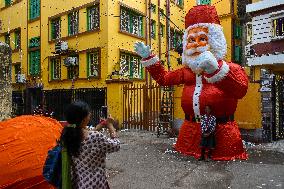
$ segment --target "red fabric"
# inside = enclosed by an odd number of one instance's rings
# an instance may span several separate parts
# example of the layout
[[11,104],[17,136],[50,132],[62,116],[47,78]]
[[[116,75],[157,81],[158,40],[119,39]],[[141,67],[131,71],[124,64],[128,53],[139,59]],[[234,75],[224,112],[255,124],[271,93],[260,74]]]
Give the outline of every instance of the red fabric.
[[186,15],[185,18],[185,28],[187,28],[192,25],[202,23],[212,23],[221,25],[220,24],[220,20],[219,20],[217,12],[215,6],[205,5],[197,5],[199,6],[195,6],[191,9],[189,11]]
[[[243,68],[236,64],[232,63],[228,63],[230,70],[224,78],[218,82],[212,84],[207,82],[203,77],[202,82],[202,88],[200,96],[199,95],[200,111],[201,115],[205,114],[205,105],[210,105],[212,113],[215,117],[231,116],[235,112],[237,105],[237,100],[243,97],[246,93],[248,86],[248,78]],[[184,86],[181,101],[181,105],[185,114],[189,114],[190,118],[194,116],[193,103],[194,90],[196,85],[196,75],[187,66],[180,69],[168,72],[159,62],[147,68],[153,79],[157,81],[160,85],[164,86],[184,84]],[[200,150],[199,146],[200,142],[200,124],[189,124],[185,122],[181,129],[177,142],[177,150],[184,154],[192,155],[197,158],[200,154]],[[227,139],[226,135],[233,136],[229,141],[231,141],[230,148],[232,148],[236,151],[244,152],[243,147],[239,144],[243,144],[241,140],[239,131],[236,124],[232,125],[234,128],[224,127],[223,129],[216,139],[222,142],[216,147],[215,154],[215,158],[221,160],[223,156],[224,161],[233,158],[239,158],[243,159],[247,155],[239,154],[235,154],[228,151],[227,153],[227,146],[223,144]],[[220,128],[217,128],[218,132],[220,133]],[[219,154],[225,153],[222,156]]]
[[[216,143],[216,147],[212,150],[212,154],[211,158],[214,160],[221,160],[246,159],[249,157],[244,150],[238,127],[236,122],[229,122],[225,124],[221,124],[217,125],[215,132]],[[174,146],[176,150],[183,154],[188,155],[194,156],[196,159],[201,157],[201,146],[200,148],[201,134],[200,123],[195,123],[185,120],[183,124],[180,129],[178,139],[176,145]]]

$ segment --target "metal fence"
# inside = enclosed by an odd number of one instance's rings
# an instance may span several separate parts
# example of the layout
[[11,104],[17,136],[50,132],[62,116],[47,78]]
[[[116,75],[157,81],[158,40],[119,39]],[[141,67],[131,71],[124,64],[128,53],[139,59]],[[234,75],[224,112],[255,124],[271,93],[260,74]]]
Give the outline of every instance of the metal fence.
[[143,130],[156,131],[159,124],[159,117],[161,106],[160,107],[161,95],[161,91],[160,86],[156,84],[152,85],[138,84],[132,84],[123,86],[123,128],[128,129],[136,129]]
[[39,105],[43,106],[44,111],[50,112],[54,112],[54,118],[61,121],[65,120],[64,116],[64,112],[67,105],[74,101],[79,100],[85,101],[90,107],[93,115],[90,124],[94,125],[98,123],[101,115],[101,107],[106,105],[106,101],[107,89],[105,88],[92,88],[70,89],[61,89],[47,90],[43,90],[36,88],[38,89],[27,89],[23,91],[14,91],[12,100],[13,102],[13,112],[14,116],[26,114],[33,114],[34,109]]

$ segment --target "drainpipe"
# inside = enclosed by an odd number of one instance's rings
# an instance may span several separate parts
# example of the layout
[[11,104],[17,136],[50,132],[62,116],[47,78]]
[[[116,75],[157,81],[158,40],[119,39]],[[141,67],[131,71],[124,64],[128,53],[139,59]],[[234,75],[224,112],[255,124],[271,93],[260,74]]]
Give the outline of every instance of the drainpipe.
[[[148,28],[149,26],[149,34],[148,32],[149,36],[149,42],[150,50],[152,45],[151,42],[152,42],[151,37],[152,28],[151,27],[151,9],[152,11],[151,6],[151,0],[149,0],[148,4],[149,2],[148,6],[149,20],[148,18],[149,22],[148,21],[149,25]],[[152,78],[150,75],[149,80],[150,86],[152,83]]]
[[[149,20],[148,16],[149,12],[148,13],[149,9],[148,4],[149,6],[148,0],[145,0],[146,9],[146,13],[145,22],[146,20],[145,27],[145,42],[147,46],[149,42],[148,41],[148,32]],[[148,76],[149,78],[148,74],[149,75],[147,70],[145,68],[145,74],[146,86],[148,86]]]
[[160,0],[158,0],[158,43],[159,57],[160,61],[161,59],[161,36],[162,38],[160,31],[161,24],[160,17]]
[[231,0],[231,13],[230,11],[231,19],[231,28],[232,32],[230,33],[232,33],[231,42],[231,60],[234,60],[235,49],[235,45],[234,34],[235,36],[234,25],[235,20],[234,17],[235,19],[234,6],[234,0]]
[[166,48],[167,62],[168,68],[170,71],[170,66],[171,68],[170,63],[170,22],[169,24],[170,16],[170,0],[167,0],[166,3],[166,15],[168,19],[166,21],[166,33],[167,43]]

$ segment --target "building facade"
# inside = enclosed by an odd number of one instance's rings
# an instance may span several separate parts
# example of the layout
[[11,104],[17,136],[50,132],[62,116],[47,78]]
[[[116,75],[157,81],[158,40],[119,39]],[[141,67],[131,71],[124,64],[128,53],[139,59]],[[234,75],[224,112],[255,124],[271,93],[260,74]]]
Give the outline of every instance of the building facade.
[[252,79],[260,83],[259,91],[261,95],[261,103],[262,122],[261,127],[263,134],[263,139],[266,141],[276,140],[284,137],[284,117],[283,110],[284,94],[283,96],[284,88],[283,81],[284,65],[283,67],[284,59],[284,2],[281,0],[268,1],[270,0],[265,0],[261,1],[256,1],[246,6],[246,12],[250,15],[251,19],[247,24],[247,43],[245,47],[246,51],[247,63],[250,67],[252,71]]
[[[169,69],[175,69],[181,67],[180,55],[176,51],[182,40],[184,28],[184,16],[192,6],[200,4],[210,4],[216,6],[228,45],[227,59],[241,64],[241,40],[238,16],[238,1],[230,0],[147,0],[134,2],[130,0],[84,0],[71,2],[64,0],[57,1],[27,0],[4,0],[0,4],[1,32],[0,40],[5,41],[12,49],[12,72],[15,108],[18,114],[30,113],[40,104],[44,104],[49,107],[50,111],[55,111],[58,119],[63,119],[63,107],[75,98],[82,98],[90,103],[92,107],[98,109],[104,105],[108,105],[109,111],[112,115],[116,115],[120,121],[123,121],[123,85],[130,83],[150,85],[154,83],[139,63],[140,58],[134,53],[133,44],[137,41],[142,41],[150,46],[153,51]],[[236,117],[241,127],[257,127],[259,120],[256,107],[257,99],[249,93],[239,104]],[[174,90],[174,118],[185,118],[180,105],[182,86],[176,86]],[[257,116],[249,116],[242,110],[247,107],[248,102],[250,102],[252,111]],[[19,111],[20,106],[25,106],[25,110]],[[254,91],[253,86],[249,90]]]

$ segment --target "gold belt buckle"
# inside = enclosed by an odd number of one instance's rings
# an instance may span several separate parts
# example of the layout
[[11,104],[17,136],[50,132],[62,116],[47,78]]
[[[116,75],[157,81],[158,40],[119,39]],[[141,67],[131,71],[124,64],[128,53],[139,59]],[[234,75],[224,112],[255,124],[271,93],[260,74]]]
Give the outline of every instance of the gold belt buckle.
[[198,123],[202,122],[201,121],[199,117],[197,118],[195,118],[195,122]]

